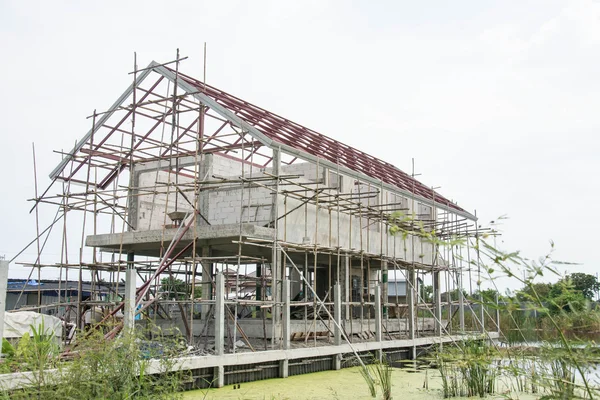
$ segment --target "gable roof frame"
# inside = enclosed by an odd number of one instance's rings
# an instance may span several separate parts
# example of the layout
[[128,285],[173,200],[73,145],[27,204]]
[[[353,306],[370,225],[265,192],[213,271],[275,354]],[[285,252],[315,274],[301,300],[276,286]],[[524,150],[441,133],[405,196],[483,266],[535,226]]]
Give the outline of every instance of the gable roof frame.
[[[76,143],[74,147],[70,153],[60,161],[60,162],[49,175],[51,180],[55,180],[61,173],[68,164],[90,139],[95,132],[91,128],[82,139]],[[122,105],[129,96],[132,95],[134,88],[134,83],[132,83],[121,95],[105,113],[100,116],[96,123],[96,131],[98,131],[108,120]],[[144,69],[136,79],[136,84],[139,85],[149,76],[153,69]]]
[[[431,206],[444,209],[471,220],[476,220],[475,216],[464,210],[454,208],[450,209],[449,204],[441,203],[410,192],[367,175],[344,166],[336,164],[326,159],[311,154],[276,141],[266,136],[255,127],[249,124],[241,118],[211,98],[200,92],[192,85],[186,82],[182,79],[177,79],[178,86],[194,96],[199,101],[208,106],[214,111],[234,124],[268,147],[275,151],[281,151],[313,163],[317,162],[321,165],[344,174],[353,178],[370,183],[377,187],[382,187],[392,192]],[[150,66],[154,66],[154,70],[173,82],[175,82],[175,74],[169,69],[153,61]]]
[[[212,110],[267,147],[274,151],[280,151],[304,160],[315,163],[336,171],[355,179],[372,184],[376,187],[384,188],[389,191],[428,205],[446,210],[476,222],[475,216],[445,199],[448,203],[440,202],[435,200],[435,192],[431,190],[434,195],[431,199],[389,183],[348,167],[280,142],[267,136],[254,126],[250,124],[214,99],[198,90],[194,85],[181,78],[176,79],[175,72],[153,60],[138,76],[136,80],[137,85],[141,84],[152,72],[158,73],[182,89],[189,95]],[[90,139],[93,133],[91,128],[82,139],[74,147],[67,157],[63,158],[50,175],[50,179],[56,179],[68,164]],[[96,124],[98,130],[122,105],[133,92],[134,84],[132,83],[115,102],[98,120]]]

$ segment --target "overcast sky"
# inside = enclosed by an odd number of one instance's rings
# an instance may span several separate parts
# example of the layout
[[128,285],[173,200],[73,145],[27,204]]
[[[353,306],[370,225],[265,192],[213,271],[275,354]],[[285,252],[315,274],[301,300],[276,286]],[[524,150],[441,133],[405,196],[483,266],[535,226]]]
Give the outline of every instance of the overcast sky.
[[[471,212],[476,209],[482,224],[506,214],[500,246],[534,258],[546,253],[550,239],[556,243],[555,258],[581,264],[562,269],[596,274],[599,268],[596,232],[599,220],[595,207],[600,196],[600,138],[600,2],[596,1],[388,1],[270,1],[186,1],[92,2],[0,0],[1,99],[0,114],[2,186],[0,252],[11,258],[35,236],[35,217],[29,213],[34,187],[31,144],[35,141],[40,189],[47,187],[49,174],[61,157],[52,151],[70,148],[89,128],[88,114],[108,108],[130,83],[134,50],[140,65],[174,59],[177,47],[188,60],[180,67],[184,73],[202,77],[202,43],[208,42],[207,83],[392,163],[410,173],[412,157],[422,181]],[[42,262],[57,262],[61,248],[54,245],[45,252]],[[50,222],[56,210],[46,207],[41,214],[42,227]],[[35,261],[34,247],[17,261]],[[18,274],[20,268],[13,264],[10,275]]]

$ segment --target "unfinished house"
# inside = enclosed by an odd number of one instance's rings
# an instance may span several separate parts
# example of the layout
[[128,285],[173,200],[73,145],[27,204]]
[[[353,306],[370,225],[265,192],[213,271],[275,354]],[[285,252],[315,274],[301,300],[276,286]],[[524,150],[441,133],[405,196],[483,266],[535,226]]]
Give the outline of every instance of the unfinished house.
[[[133,72],[133,82],[108,110],[91,114],[89,130],[49,176],[63,194],[47,191],[35,201],[59,206],[58,216],[80,212],[78,237],[85,236],[81,261],[61,264],[63,270],[87,270],[92,281],[128,282],[124,300],[105,304],[114,314],[125,308],[124,327],[139,325],[157,324],[165,328],[175,328],[192,344],[220,357],[208,355],[193,364],[207,376],[218,377],[218,384],[344,367],[343,354],[387,351],[391,360],[413,356],[419,347],[454,339],[451,334],[464,331],[464,308],[454,324],[443,314],[440,293],[463,287],[464,260],[431,238],[476,237],[475,216],[393,165],[179,72],[180,61],[165,64],[154,63]],[[234,372],[236,364],[257,364],[262,372],[248,378]],[[417,289],[418,280],[433,285],[433,301],[425,304]],[[388,280],[406,282],[403,294],[395,287],[390,297]],[[180,282],[175,296],[165,284],[165,277]],[[79,323],[86,299],[69,299],[80,308]],[[106,336],[119,334],[119,326]],[[464,298],[448,300],[463,304]]]

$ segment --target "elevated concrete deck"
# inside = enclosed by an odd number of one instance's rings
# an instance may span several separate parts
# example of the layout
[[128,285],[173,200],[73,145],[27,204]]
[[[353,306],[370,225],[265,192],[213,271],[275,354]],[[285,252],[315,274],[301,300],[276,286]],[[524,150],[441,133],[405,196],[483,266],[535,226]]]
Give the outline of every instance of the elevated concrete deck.
[[[236,224],[209,226],[197,226],[195,236],[193,229],[188,230],[180,241],[175,250],[181,249],[196,237],[198,246],[211,246],[214,256],[237,254],[238,250],[237,245],[231,242],[239,240],[241,234],[242,239],[251,238],[256,238],[270,240],[274,238],[274,229],[246,223],[244,224]],[[137,231],[131,231],[120,233],[91,235],[86,238],[86,246],[99,248],[106,251],[117,252],[121,250],[125,253],[132,251],[137,255],[159,257],[161,247],[166,248],[177,234],[178,227],[157,230]],[[249,245],[244,254],[250,256],[266,256],[271,254],[270,250]]]
[[[484,336],[471,334],[382,341],[314,347],[310,348],[260,351],[261,352],[202,356],[180,357],[173,359],[169,371],[165,371],[164,362],[150,359],[146,374],[160,374],[171,371],[192,371],[192,380],[186,385],[186,389],[203,388],[208,386],[219,387],[229,384],[272,378],[283,377],[325,370],[335,370],[351,366],[357,363],[353,356],[346,362],[342,362],[341,358],[356,351],[365,363],[370,363],[377,352],[388,355],[388,359],[392,362],[404,359],[412,359],[420,348],[424,349],[436,344],[449,344],[469,339],[494,340],[498,338],[498,333],[489,332]],[[31,385],[36,380],[34,372],[16,372],[18,373],[0,374],[0,390],[13,390]],[[59,376],[59,369],[46,370],[46,380],[51,381]]]

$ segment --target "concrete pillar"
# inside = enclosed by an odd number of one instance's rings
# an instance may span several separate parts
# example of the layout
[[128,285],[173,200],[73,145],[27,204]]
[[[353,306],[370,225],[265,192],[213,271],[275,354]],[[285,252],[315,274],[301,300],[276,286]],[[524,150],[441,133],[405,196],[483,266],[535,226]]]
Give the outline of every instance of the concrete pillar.
[[303,291],[303,283],[302,278],[299,272],[296,268],[289,268],[290,290],[290,298],[292,299],[296,298],[301,291]]
[[350,256],[344,256],[343,272],[342,275],[343,279],[340,283],[342,292],[342,302],[346,303],[342,307],[342,320],[344,321],[349,318],[350,314],[350,307],[349,303],[351,299],[351,291],[350,286],[351,282],[350,275]]
[[388,303],[388,264],[386,260],[381,260],[381,282],[382,304],[383,306],[382,311],[383,319],[387,319],[388,315],[388,308],[386,304]]
[[375,288],[374,298],[375,320],[376,325],[375,330],[375,337],[377,342],[382,342],[382,315],[381,288],[378,284]]
[[216,276],[215,311],[215,355],[219,356],[224,354],[224,342],[225,320],[225,298],[224,277],[221,271]]
[[434,319],[434,333],[439,336],[440,336],[442,332],[441,313],[441,287],[440,272],[436,271],[432,273],[433,277],[433,297]]
[[[204,189],[204,185],[200,185],[199,190],[197,201],[197,209],[200,214],[197,218],[196,222],[197,226],[206,226],[210,224],[206,220],[210,221],[209,198],[209,192]],[[213,162],[213,154],[202,154],[202,161],[199,163],[198,176],[201,181],[205,180],[211,174]]]
[[279,362],[279,377],[282,378],[287,378],[289,375],[289,361],[288,359],[284,359]]
[[382,336],[382,316],[381,285],[376,285],[374,292],[374,299],[375,321],[375,337],[376,341],[380,344],[380,348],[376,352],[376,357],[381,363],[383,359],[383,351],[381,346]]
[[[262,264],[257,262],[256,267],[256,298],[257,302],[262,300],[263,287],[262,282]],[[262,316],[262,310],[260,306],[256,306],[255,309],[255,318],[261,318]]]
[[133,334],[135,327],[136,295],[136,271],[134,265],[134,253],[130,251],[127,255],[127,267],[125,273],[125,289],[124,308],[123,312],[124,316],[123,323],[125,334]]
[[481,326],[480,324],[481,332],[484,333],[485,333],[485,313],[484,300],[480,290],[479,298],[480,302],[480,315],[479,315]]
[[282,296],[280,283],[282,278],[281,273],[283,269],[281,266],[285,264],[283,261],[283,254],[281,250],[274,248],[273,251],[272,274],[271,289],[272,297],[276,303],[273,307],[272,314],[272,348],[276,348],[279,344],[279,335],[278,330],[280,326],[281,316],[281,308]]
[[[207,320],[210,308],[210,304],[207,303],[212,299],[212,270],[213,264],[208,261],[201,261],[202,271],[202,293],[201,320]],[[201,257],[210,257],[210,247],[204,245],[201,249]]]
[[218,366],[214,367],[214,383],[215,387],[220,388],[224,387],[224,366],[220,365],[222,366]]
[[406,289],[407,293],[408,319],[408,333],[409,339],[415,339],[415,319],[416,315],[415,310],[416,286],[416,275],[414,270],[408,270],[407,273],[408,280]]
[[341,303],[341,288],[339,284],[334,284],[334,318],[336,323],[334,327],[334,345],[342,345],[341,324],[341,312],[342,308]]
[[458,280],[459,284],[458,283],[459,299],[459,329],[461,333],[465,331],[465,314],[464,312],[465,308],[463,286],[463,277],[462,270],[461,270],[458,276]]
[[497,333],[501,333],[500,327],[499,322],[500,324],[500,316],[499,301],[499,297],[497,292],[495,295],[496,313],[496,321]]
[[5,260],[0,260],[0,341],[3,337],[4,327],[4,319],[6,308],[6,298],[8,278],[9,261]]
[[342,355],[340,354],[336,354],[332,356],[332,369],[335,370],[339,370],[341,369],[341,365]]
[[291,326],[290,323],[290,281],[286,279],[282,283],[282,296],[284,304],[283,306],[282,321],[282,346],[284,350],[290,349]]

